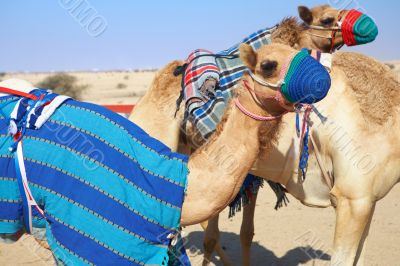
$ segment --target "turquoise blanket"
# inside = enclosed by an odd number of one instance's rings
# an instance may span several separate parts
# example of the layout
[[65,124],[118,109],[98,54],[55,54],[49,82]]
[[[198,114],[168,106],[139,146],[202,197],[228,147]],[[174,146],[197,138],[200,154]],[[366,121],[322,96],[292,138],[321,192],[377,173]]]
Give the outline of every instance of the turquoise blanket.
[[[184,253],[175,254],[171,253],[171,239],[179,235],[181,212],[187,181],[187,157],[171,152],[169,148],[150,136],[135,124],[116,114],[96,105],[72,100],[66,101],[39,130],[27,129],[23,136],[24,158],[29,185],[35,199],[44,212],[44,218],[34,211],[33,227],[46,227],[46,238],[58,263],[69,265],[166,265],[180,259],[177,264],[186,265],[190,263]],[[16,173],[15,153],[8,150],[14,141],[13,137],[7,134],[8,118],[19,98],[10,96],[0,98],[0,107],[3,114],[0,119],[0,234],[13,234],[23,229],[23,206]],[[184,250],[176,247],[172,250]]]

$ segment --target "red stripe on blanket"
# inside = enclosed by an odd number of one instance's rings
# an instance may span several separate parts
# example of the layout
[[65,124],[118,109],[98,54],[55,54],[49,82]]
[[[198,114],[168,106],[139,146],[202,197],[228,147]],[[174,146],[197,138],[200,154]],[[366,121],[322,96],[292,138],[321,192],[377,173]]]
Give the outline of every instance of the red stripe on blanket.
[[114,112],[119,113],[127,113],[127,114],[132,112],[134,108],[134,105],[104,105],[102,106]]
[[219,73],[219,68],[213,65],[208,65],[194,70],[192,70],[187,72],[185,78],[185,86],[192,82],[193,79],[203,74],[207,71],[213,71],[217,73]]

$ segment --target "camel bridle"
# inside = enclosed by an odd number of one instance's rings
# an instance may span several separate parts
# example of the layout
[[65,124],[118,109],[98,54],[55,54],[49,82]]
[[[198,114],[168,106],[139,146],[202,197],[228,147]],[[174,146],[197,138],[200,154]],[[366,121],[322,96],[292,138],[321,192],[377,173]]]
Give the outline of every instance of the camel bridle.
[[255,120],[260,121],[271,121],[276,120],[280,118],[289,112],[294,112],[295,110],[294,106],[288,104],[285,99],[281,91],[281,87],[284,83],[284,79],[280,79],[277,83],[271,83],[262,79],[254,74],[252,71],[248,70],[247,72],[253,81],[264,87],[274,90],[277,93],[273,96],[266,96],[262,93],[256,91],[254,87],[255,86],[251,86],[248,80],[244,79],[243,80],[244,87],[247,89],[255,103],[262,108],[266,108],[265,104],[263,104],[260,98],[272,100],[277,102],[285,111],[279,115],[273,116],[263,116],[255,114],[242,105],[238,96],[235,100],[235,104],[238,109],[247,116]]
[[335,48],[335,42],[337,33],[342,31],[342,26],[344,15],[346,11],[347,10],[341,10],[339,13],[336,24],[335,26],[327,28],[326,27],[313,25],[306,24],[306,26],[310,29],[322,31],[331,31],[331,35],[330,36],[326,36],[309,32],[307,32],[307,34],[315,37],[327,39],[331,40],[331,46],[330,53],[332,53],[336,50],[338,50],[342,48],[343,44],[342,44]]
[[275,83],[271,83],[262,79],[252,72],[253,71],[248,70],[248,73],[251,78],[257,83],[263,87],[265,87],[273,90],[277,93],[273,96],[266,96],[261,93],[257,92],[253,89],[251,89],[248,83],[247,81],[243,81],[247,89],[250,89],[254,92],[254,94],[257,98],[261,96],[265,98],[266,99],[275,100],[282,108],[286,110],[285,114],[286,113],[289,112],[293,112],[295,109],[292,105],[288,104],[283,95],[281,91],[281,87],[285,84],[284,77],[281,73],[281,77],[279,81]]
[[285,83],[285,80],[292,62],[298,52],[293,52],[286,60],[280,71],[279,76],[279,80],[275,83],[270,82],[263,79],[259,77],[249,69],[246,70],[250,78],[256,83],[266,88],[271,89],[275,91],[275,95],[271,96],[256,91],[254,87],[250,85],[249,81],[243,78],[243,83],[245,87],[249,92],[251,94],[252,98],[259,107],[265,109],[268,107],[259,99],[262,98],[265,100],[271,100],[277,102],[280,107],[285,110],[281,114],[274,116],[263,116],[255,114],[245,108],[240,102],[239,97],[235,98],[235,104],[238,109],[243,113],[249,117],[258,121],[269,121],[276,120],[280,118],[287,113],[296,111],[295,105],[287,101],[282,91],[282,87]]

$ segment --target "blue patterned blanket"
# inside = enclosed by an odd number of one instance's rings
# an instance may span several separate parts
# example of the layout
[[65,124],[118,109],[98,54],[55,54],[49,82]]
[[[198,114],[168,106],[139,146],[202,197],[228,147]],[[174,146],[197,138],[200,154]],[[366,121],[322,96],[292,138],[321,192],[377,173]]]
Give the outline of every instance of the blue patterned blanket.
[[[179,235],[181,212],[187,181],[187,157],[171,152],[169,148],[150,136],[135,124],[120,116],[99,106],[70,99],[60,106],[40,129],[26,129],[22,135],[23,155],[29,187],[36,202],[44,211],[44,219],[36,209],[33,209],[33,227],[45,227],[47,240],[57,261],[62,265],[166,265],[175,262],[176,257],[180,258],[178,265],[186,265],[190,263],[184,253],[171,254],[171,241],[174,236]],[[9,117],[20,98],[13,96],[0,97],[0,109],[2,114],[0,118],[0,234],[14,234],[24,229],[24,206],[20,191],[15,153],[9,150],[15,140],[8,133]]]

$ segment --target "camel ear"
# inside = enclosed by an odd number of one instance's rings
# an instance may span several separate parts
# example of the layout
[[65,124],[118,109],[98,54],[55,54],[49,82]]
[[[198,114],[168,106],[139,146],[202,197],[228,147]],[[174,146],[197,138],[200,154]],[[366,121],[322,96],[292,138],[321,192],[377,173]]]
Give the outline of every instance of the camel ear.
[[241,62],[242,61],[246,67],[253,71],[255,70],[255,67],[257,62],[256,58],[256,54],[252,47],[249,45],[244,43],[242,44],[241,44],[239,48]]
[[299,17],[307,24],[311,24],[313,20],[313,15],[310,9],[305,6],[299,6],[298,9]]

